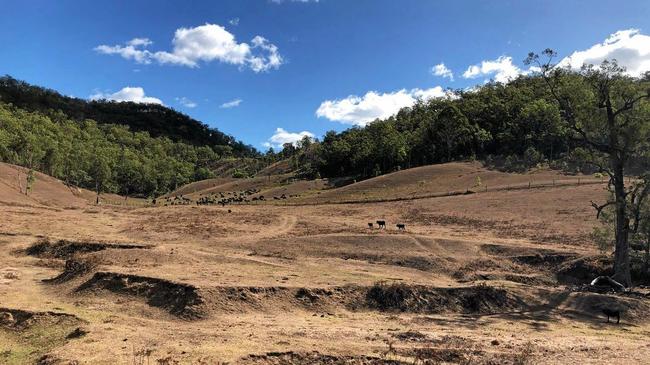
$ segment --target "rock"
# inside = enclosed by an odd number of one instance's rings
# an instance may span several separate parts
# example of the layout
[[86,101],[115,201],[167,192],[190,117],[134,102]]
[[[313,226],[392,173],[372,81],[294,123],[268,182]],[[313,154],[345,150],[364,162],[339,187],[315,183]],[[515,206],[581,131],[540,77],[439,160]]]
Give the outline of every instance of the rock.
[[4,325],[7,326],[13,325],[14,321],[14,319],[13,315],[9,312],[0,312],[0,325]]

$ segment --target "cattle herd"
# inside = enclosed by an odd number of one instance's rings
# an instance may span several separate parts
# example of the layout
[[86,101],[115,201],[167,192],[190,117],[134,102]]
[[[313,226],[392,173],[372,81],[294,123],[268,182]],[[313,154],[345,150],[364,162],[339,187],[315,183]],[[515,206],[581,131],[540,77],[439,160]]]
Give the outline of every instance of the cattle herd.
[[[225,206],[231,204],[241,203],[262,202],[268,199],[263,195],[258,195],[261,190],[254,188],[246,190],[240,191],[211,193],[205,194],[201,194],[197,200],[193,200],[182,195],[168,196],[163,198],[163,206],[189,205],[195,204],[198,205],[216,205]],[[300,195],[292,195],[281,194],[281,195],[272,197],[273,200],[285,200],[292,197],[297,197]],[[153,204],[157,205],[157,200],[153,199]]]
[[[377,220],[376,222],[378,229],[386,229],[386,221],[384,220]],[[405,224],[401,223],[397,223],[396,226],[398,230],[405,231]],[[368,228],[372,229],[373,228],[375,223],[369,222],[368,224]]]

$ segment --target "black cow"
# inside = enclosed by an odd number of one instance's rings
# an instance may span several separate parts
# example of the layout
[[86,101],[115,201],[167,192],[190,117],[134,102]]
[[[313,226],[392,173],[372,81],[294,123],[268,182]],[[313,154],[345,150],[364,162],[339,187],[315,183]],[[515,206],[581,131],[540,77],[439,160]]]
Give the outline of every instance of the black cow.
[[369,222],[368,225],[369,228],[373,228],[373,223]]
[[396,227],[399,229],[397,230],[405,230],[405,224],[399,223],[397,225],[396,223]]
[[602,311],[607,317],[607,321],[609,324],[610,320],[610,317],[615,317],[617,318],[617,322],[615,323],[619,324],[620,322],[620,310],[616,309],[608,308],[603,308]]
[[385,229],[386,227],[386,222],[383,220],[377,220],[376,222],[379,228],[382,229],[382,228]]

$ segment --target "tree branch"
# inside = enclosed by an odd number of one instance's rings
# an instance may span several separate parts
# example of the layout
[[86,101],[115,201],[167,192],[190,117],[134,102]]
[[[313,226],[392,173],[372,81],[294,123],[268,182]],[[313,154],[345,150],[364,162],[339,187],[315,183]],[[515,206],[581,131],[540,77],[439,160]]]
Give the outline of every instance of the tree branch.
[[642,95],[641,95],[637,97],[630,100],[626,100],[623,106],[614,112],[614,117],[615,117],[619,114],[628,110],[632,109],[636,103],[646,98],[650,98],[650,93]]
[[612,205],[616,203],[615,201],[609,201],[602,205],[599,205],[592,201],[591,202],[591,206],[595,208],[597,211],[597,216],[596,214],[597,219],[599,219],[602,212],[606,207]]

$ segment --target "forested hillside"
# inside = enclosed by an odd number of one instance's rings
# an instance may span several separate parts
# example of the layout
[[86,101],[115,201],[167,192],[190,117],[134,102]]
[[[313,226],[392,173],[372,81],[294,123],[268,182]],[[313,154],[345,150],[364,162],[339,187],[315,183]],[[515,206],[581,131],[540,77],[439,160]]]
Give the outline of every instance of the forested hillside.
[[[575,129],[571,129],[563,119],[561,109],[541,76],[523,76],[509,83],[489,83],[471,90],[457,90],[451,98],[440,98],[417,102],[414,106],[402,109],[395,115],[383,120],[376,120],[363,127],[354,127],[341,132],[330,131],[316,144],[306,140],[298,144],[298,149],[287,145],[280,155],[290,155],[296,166],[322,177],[347,176],[370,177],[406,168],[457,160],[478,159],[507,171],[522,171],[543,163],[565,171],[595,172],[597,168],[591,161],[589,146]],[[598,95],[587,77],[578,73],[563,72],[561,78],[568,94],[575,98],[572,102],[587,105],[597,104]],[[635,79],[622,77],[620,81],[630,88],[643,88],[649,82],[650,77]],[[592,107],[582,119],[593,115],[596,122],[604,111]],[[638,166],[638,160],[632,159],[626,162],[631,167]]]
[[331,132],[327,133],[318,147],[319,160],[315,161],[321,174],[325,176],[354,175],[373,176],[398,169],[463,159],[479,158],[499,163],[508,170],[518,170],[546,160],[556,160],[567,155],[577,145],[571,141],[568,131],[561,121],[558,107],[550,98],[542,80],[535,77],[522,77],[508,84],[490,83],[473,90],[458,90],[452,98],[421,101],[385,120],[377,120],[363,128],[355,127],[339,133]]
[[129,126],[132,131],[146,131],[153,137],[166,137],[173,141],[183,142],[197,146],[209,146],[221,154],[226,155],[231,154],[238,157],[251,157],[257,155],[257,151],[253,148],[218,130],[210,127],[177,111],[161,105],[129,102],[97,101],[92,101],[64,96],[56,91],[32,85],[8,76],[0,77],[0,102],[12,104],[24,110],[45,113],[53,111],[62,111],[69,119],[80,121],[87,119],[93,120],[100,124],[117,124]]
[[153,138],[146,132],[132,132],[127,126],[111,124],[100,124],[91,120],[77,121],[60,112],[43,113],[26,111],[8,104],[0,103],[0,161],[27,167],[58,178],[69,184],[102,192],[115,192],[126,195],[155,196],[168,192],[183,184],[212,177],[212,173],[208,168],[212,162],[223,157],[208,146],[197,146],[173,141],[166,137]]

